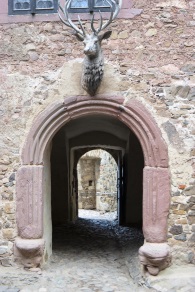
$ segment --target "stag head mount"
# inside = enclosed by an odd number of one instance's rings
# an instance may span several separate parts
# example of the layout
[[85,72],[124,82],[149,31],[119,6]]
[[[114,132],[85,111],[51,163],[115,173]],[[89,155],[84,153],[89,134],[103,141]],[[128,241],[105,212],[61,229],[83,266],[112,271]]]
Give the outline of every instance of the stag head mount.
[[100,34],[101,31],[108,27],[111,23],[117,16],[120,10],[122,4],[122,0],[107,0],[111,8],[110,17],[105,22],[100,11],[99,12],[99,28],[95,28],[94,24],[94,20],[95,16],[93,12],[91,19],[91,32],[87,34],[78,14],[78,25],[75,24],[71,19],[68,12],[71,2],[71,0],[66,0],[65,4],[63,9],[59,2],[59,9],[58,13],[61,20],[65,25],[74,29],[76,38],[84,43],[84,51],[85,57],[83,63],[81,82],[83,88],[90,96],[94,96],[102,80],[104,71],[104,58],[103,53],[101,47],[101,43],[103,39],[108,39],[113,31],[107,31]]

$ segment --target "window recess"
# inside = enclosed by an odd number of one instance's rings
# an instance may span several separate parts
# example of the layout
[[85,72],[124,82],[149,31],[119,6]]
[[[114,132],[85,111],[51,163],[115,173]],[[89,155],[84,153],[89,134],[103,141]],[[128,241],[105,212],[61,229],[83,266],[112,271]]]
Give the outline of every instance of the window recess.
[[8,11],[9,15],[14,15],[33,14],[41,14],[56,13],[57,11],[58,4],[58,0],[8,0]]
[[103,12],[107,12],[111,11],[111,7],[107,0],[72,0],[69,8],[69,12],[74,13],[91,13],[100,11]]

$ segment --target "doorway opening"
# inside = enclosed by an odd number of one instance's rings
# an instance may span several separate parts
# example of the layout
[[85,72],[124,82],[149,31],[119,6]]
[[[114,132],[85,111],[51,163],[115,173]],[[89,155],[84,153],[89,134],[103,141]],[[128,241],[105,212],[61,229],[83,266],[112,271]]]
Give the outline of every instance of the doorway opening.
[[[124,226],[142,227],[143,178],[144,158],[142,149],[139,141],[135,134],[123,123],[113,117],[102,115],[89,115],[71,121],[61,128],[55,135],[52,140],[51,161],[51,190],[52,224],[53,226],[69,222],[75,222],[79,216],[78,208],[98,209],[103,212],[112,211],[117,213],[117,221],[119,225]],[[112,161],[113,171],[106,166],[106,159]],[[115,172],[113,179],[109,184],[108,176],[112,176],[112,172]],[[99,157],[95,157],[93,153],[98,153]],[[103,173],[100,176],[100,167]],[[88,163],[89,169],[85,168]],[[80,171],[83,166],[84,170]],[[83,180],[81,183],[81,175]]]
[[118,177],[117,179],[118,168],[117,163],[112,155],[108,151],[110,150],[105,151],[104,149],[98,148],[97,149],[91,150],[85,153],[79,160],[77,166],[78,188],[78,217],[83,218],[96,218],[103,219],[108,218],[111,220],[118,220],[118,198],[117,185]]
[[[137,274],[139,266],[137,252],[144,241],[141,225],[142,221],[142,212],[143,172],[144,162],[142,150],[139,142],[134,133],[114,120],[103,116],[89,116],[71,122],[61,129],[54,137],[52,143],[51,162],[53,241],[52,261],[57,262],[62,260],[72,267],[72,274],[76,274],[82,270],[84,276],[89,284],[92,277],[97,284],[101,277],[100,290],[101,285],[107,286],[114,285],[117,292],[121,289],[126,290],[132,285],[129,274],[133,275],[132,267]],[[67,206],[63,212],[63,206],[66,202]],[[118,281],[119,273],[122,280]],[[137,289],[132,287],[132,291]]]
[[39,114],[32,125],[23,148],[21,156],[22,164],[17,173],[16,195],[17,199],[17,217],[18,237],[15,241],[15,256],[29,262],[29,251],[33,243],[33,255],[30,254],[31,265],[40,265],[42,260],[49,258],[52,248],[52,224],[62,224],[67,221],[73,222],[78,218],[77,195],[76,165],[79,159],[89,147],[114,149],[115,146],[124,150],[119,159],[121,175],[120,184],[119,224],[125,226],[136,225],[143,221],[143,234],[146,242],[139,252],[143,266],[150,267],[151,252],[156,260],[156,249],[147,251],[151,242],[156,248],[163,249],[162,266],[166,267],[164,261],[168,260],[170,254],[167,244],[167,217],[169,212],[170,194],[170,176],[168,166],[168,150],[159,128],[155,120],[142,103],[135,99],[127,100],[119,96],[99,96],[94,99],[82,96],[75,96],[57,101]]

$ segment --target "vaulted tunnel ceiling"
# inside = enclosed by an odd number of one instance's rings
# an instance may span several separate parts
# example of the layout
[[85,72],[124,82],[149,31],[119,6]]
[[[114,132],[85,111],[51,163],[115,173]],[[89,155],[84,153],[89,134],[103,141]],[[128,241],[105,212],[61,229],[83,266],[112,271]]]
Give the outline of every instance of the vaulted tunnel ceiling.
[[66,134],[67,139],[71,139],[81,135],[84,134],[92,132],[101,132],[113,135],[113,136],[124,141],[127,141],[130,133],[131,132],[129,128],[121,122],[115,118],[109,117],[111,116],[102,115],[98,115],[94,116],[87,116],[77,119],[71,121],[63,127]]

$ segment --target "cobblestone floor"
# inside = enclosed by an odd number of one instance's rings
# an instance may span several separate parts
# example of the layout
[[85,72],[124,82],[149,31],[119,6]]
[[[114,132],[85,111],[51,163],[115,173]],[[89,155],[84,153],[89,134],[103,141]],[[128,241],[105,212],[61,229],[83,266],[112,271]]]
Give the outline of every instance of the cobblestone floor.
[[44,292],[93,292],[128,292],[145,291],[145,288],[141,287],[134,283],[129,274],[133,275],[133,279],[139,278],[139,274],[137,266],[138,261],[137,256],[138,249],[143,243],[143,239],[142,232],[135,228],[126,228],[117,226],[116,213],[106,213],[101,215],[96,211],[86,211],[82,210],[79,213],[80,218],[74,223],[58,226],[55,228],[53,236],[53,254],[49,264],[43,270],[31,271],[26,271],[16,267],[6,268],[1,268],[0,272],[1,276],[0,281],[0,292],[5,291],[14,292],[18,291],[25,292],[35,291]]

